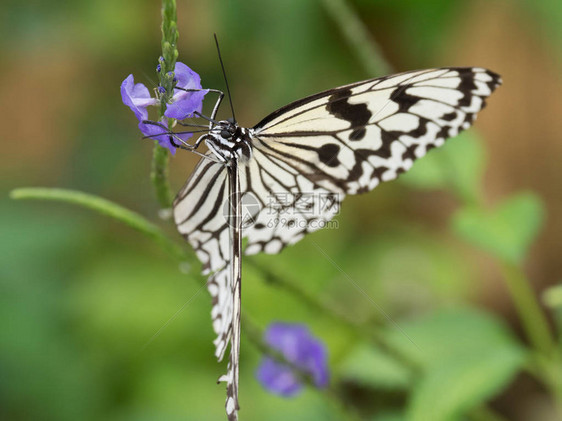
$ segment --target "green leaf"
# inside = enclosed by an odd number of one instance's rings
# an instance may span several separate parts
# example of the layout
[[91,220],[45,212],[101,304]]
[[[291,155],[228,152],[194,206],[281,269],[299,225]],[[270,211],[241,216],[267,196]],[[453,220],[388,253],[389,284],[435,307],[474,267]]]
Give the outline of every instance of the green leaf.
[[470,207],[466,207],[459,210],[452,219],[452,227],[463,239],[503,259],[515,264],[520,263],[525,256],[530,245],[537,235],[542,225],[544,218],[544,212],[543,205],[539,197],[532,193],[521,193],[510,198],[491,211]]
[[410,372],[395,360],[374,347],[362,344],[356,347],[348,354],[339,367],[339,373],[342,378],[366,385],[377,389],[394,390],[403,390],[408,388],[411,380]]
[[490,349],[501,348],[507,345],[518,348],[520,347],[509,330],[494,316],[479,310],[467,308],[461,309],[456,308],[438,311],[425,317],[409,322],[401,322],[394,328],[390,328],[385,334],[388,342],[403,355],[418,364],[427,371],[431,371],[434,366],[438,366],[451,355],[478,354]]
[[416,321],[399,323],[399,327],[387,331],[387,339],[401,354],[418,363],[422,371],[421,379],[414,386],[408,408],[408,419],[413,421],[432,420],[430,421],[450,420],[497,394],[507,385],[523,364],[525,355],[524,350],[507,329],[495,316],[473,309],[453,309],[440,311]]
[[411,187],[420,189],[443,190],[448,190],[465,201],[474,202],[478,200],[485,161],[485,154],[480,137],[473,131],[461,133],[457,138],[449,140],[442,148],[431,152],[423,159],[416,162],[412,170],[402,176],[401,180]]
[[441,361],[414,388],[408,408],[408,421],[449,421],[489,399],[502,390],[510,381],[523,363],[524,355],[521,349],[507,345],[491,349],[486,352],[455,355]]

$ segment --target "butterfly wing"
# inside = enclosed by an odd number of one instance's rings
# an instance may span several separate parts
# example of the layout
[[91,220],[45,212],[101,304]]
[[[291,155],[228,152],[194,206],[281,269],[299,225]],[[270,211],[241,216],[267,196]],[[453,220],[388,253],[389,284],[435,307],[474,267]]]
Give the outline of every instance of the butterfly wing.
[[[240,166],[240,188],[242,193],[242,237],[248,239],[244,254],[255,254],[262,251],[270,254],[277,253],[286,245],[296,243],[307,233],[319,229],[338,212],[343,195],[329,191],[315,184],[292,167],[276,157],[256,150],[248,164]],[[227,222],[228,172],[224,165],[202,158],[174,201],[174,217],[178,230],[195,250],[203,266],[203,273],[210,275],[207,286],[212,298],[212,315],[213,327],[217,336],[215,342],[217,359],[222,360],[232,334],[232,294],[229,268],[230,258],[230,247],[229,226]]]
[[345,194],[330,191],[316,184],[293,167],[277,157],[255,148],[252,158],[244,168],[244,175],[241,179],[242,189],[248,199],[242,201],[247,202],[251,199],[257,200],[256,212],[252,214],[248,213],[248,221],[244,224],[243,237],[248,239],[244,253],[248,255],[264,252],[270,254],[277,254],[285,245],[293,244],[303,238],[305,234],[315,231],[323,227],[339,210],[340,204]]
[[371,190],[383,181],[389,181],[411,168],[415,159],[423,157],[430,148],[441,146],[447,138],[455,136],[461,131],[470,127],[478,112],[485,106],[485,100],[501,82],[497,74],[482,68],[443,68],[409,72],[360,82],[326,91],[292,103],[271,114],[254,127],[255,147],[283,161],[314,182],[330,191],[356,194]]
[[[214,340],[215,354],[219,361],[223,358],[229,343],[239,332],[239,305],[235,305],[233,274],[231,265],[233,251],[231,234],[229,230],[228,217],[229,212],[228,199],[230,195],[229,186],[229,172],[225,165],[205,158],[200,160],[192,174],[173,202],[174,217],[178,230],[193,247],[203,266],[203,273],[210,275],[207,284],[212,300],[212,308],[211,312],[213,328],[218,337]],[[237,421],[238,397],[237,389],[238,353],[231,352],[226,373],[218,379],[227,383],[226,409],[229,421]],[[235,326],[234,320],[238,321]]]
[[198,163],[185,185],[178,193],[173,204],[174,219],[179,232],[191,244],[203,266],[203,274],[208,274],[223,268],[230,259],[230,242],[227,222],[223,211],[228,194],[228,172],[226,167],[222,164],[203,158]]
[[[258,252],[277,253],[286,245],[298,241],[306,233],[318,229],[338,211],[342,195],[335,194],[315,185],[291,167],[276,158],[256,151],[251,160],[239,167],[240,189],[243,193],[241,214],[243,219],[242,236],[248,239],[245,254],[254,254]],[[240,319],[239,308],[235,307],[233,297],[235,290],[231,269],[231,243],[228,220],[229,175],[226,165],[202,159],[174,201],[174,217],[178,230],[193,247],[203,265],[203,273],[209,275],[207,286],[212,298],[212,323],[217,336],[214,341],[216,357],[221,361],[231,340],[236,343]],[[238,407],[237,384],[238,361],[237,354],[231,351],[227,371],[219,380],[227,382],[227,393],[226,408],[229,420],[236,420]]]

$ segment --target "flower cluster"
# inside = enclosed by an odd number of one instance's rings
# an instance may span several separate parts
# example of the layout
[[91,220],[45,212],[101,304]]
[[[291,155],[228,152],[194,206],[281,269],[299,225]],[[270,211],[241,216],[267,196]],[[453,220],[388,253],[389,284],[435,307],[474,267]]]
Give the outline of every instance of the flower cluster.
[[[285,359],[310,377],[317,388],[327,387],[328,381],[327,355],[324,345],[312,335],[306,326],[296,324],[280,323],[271,323],[265,334],[265,342],[272,348],[280,352]],[[302,378],[291,367],[270,357],[264,357],[256,375],[261,384],[269,391],[276,394],[289,397],[298,394],[302,388]]]
[[[157,140],[161,147],[168,148],[173,155],[176,149],[172,137],[168,135],[163,127],[168,127],[167,119],[183,120],[194,116],[194,112],[201,112],[204,96],[208,93],[208,89],[202,89],[200,76],[183,63],[176,62],[174,72],[166,76],[173,77],[175,84],[173,95],[167,97],[165,89],[160,85],[156,91],[156,98],[151,97],[149,90],[144,84],[140,83],[135,84],[133,74],[129,75],[121,84],[121,94],[123,103],[133,111],[139,122],[139,128],[144,135]],[[161,106],[162,101],[166,101],[164,117],[159,120],[160,125],[148,121],[148,106]],[[191,137],[192,133],[179,133],[174,135],[185,141]],[[160,71],[160,64],[156,71]]]

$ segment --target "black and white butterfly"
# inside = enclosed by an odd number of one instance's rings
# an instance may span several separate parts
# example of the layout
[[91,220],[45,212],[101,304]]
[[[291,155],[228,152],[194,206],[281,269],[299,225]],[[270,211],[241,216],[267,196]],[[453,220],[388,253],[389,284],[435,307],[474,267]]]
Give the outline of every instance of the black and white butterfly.
[[[174,201],[174,217],[179,231],[194,248],[209,278],[208,289],[212,297],[212,323],[217,336],[214,342],[218,359],[222,360],[230,341],[231,347],[227,373],[218,379],[227,383],[226,411],[229,420],[238,420],[238,377],[240,341],[241,254],[278,253],[286,246],[295,243],[333,217],[346,194],[364,193],[410,169],[416,160],[472,124],[478,112],[485,106],[485,100],[502,81],[497,74],[482,68],[455,68],[451,67],[408,72],[359,82],[325,91],[294,102],[272,113],[252,128],[242,128],[234,120],[214,121],[222,94],[214,109],[208,133],[199,138],[192,149],[204,142],[209,149]],[[243,224],[241,206],[243,196],[252,194],[259,204],[252,213],[252,224]],[[304,193],[308,198],[305,207],[298,204]],[[230,206],[227,219],[222,210]],[[247,239],[245,250],[241,246],[243,237]]]

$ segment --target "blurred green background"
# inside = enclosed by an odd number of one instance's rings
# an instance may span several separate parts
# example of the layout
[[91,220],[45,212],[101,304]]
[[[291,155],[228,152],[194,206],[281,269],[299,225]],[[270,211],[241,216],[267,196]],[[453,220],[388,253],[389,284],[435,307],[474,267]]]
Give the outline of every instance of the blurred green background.
[[[337,229],[316,232],[312,238],[348,276],[342,274],[306,239],[277,256],[263,256],[253,259],[298,285],[353,324],[368,327],[423,368],[416,380],[400,362],[344,323],[305,304],[287,290],[264,283],[260,272],[247,265],[244,273],[243,309],[262,329],[273,320],[303,322],[328,345],[332,380],[340,398],[369,420],[555,420],[556,384],[562,375],[559,365],[548,365],[553,384],[534,372],[531,347],[504,280],[508,266],[528,276],[554,333],[561,300],[555,284],[561,280],[562,182],[559,163],[562,156],[562,3],[558,1],[392,1],[356,0],[348,2],[396,72],[425,67],[476,65],[501,73],[504,82],[472,129],[418,163],[409,174],[366,195],[346,198]],[[160,224],[174,239],[181,240],[170,223],[158,220],[158,208],[149,178],[152,146],[140,139],[133,114],[120,102],[119,85],[129,73],[149,87],[155,87],[155,68],[160,51],[160,2],[154,1],[110,0],[29,2],[6,0],[0,6],[2,136],[0,202],[0,418],[8,420],[224,420],[224,386],[214,382],[226,367],[213,357],[210,299],[205,291],[190,300],[200,288],[189,275],[180,273],[177,262],[141,235],[108,218],[66,204],[9,200],[8,191],[21,186],[65,187],[100,195],[135,210]],[[178,0],[179,58],[201,75],[204,87],[224,88],[211,34],[218,32],[239,122],[248,127],[289,101],[338,85],[377,76],[366,71],[323,1]],[[253,377],[261,355],[243,336],[240,395],[243,420],[340,420],[344,416],[333,409],[322,394],[312,390],[288,401],[265,392]],[[171,183],[177,191],[190,173],[197,158],[181,152],[171,160]],[[349,275],[376,302],[376,306],[348,282]],[[189,300],[188,304],[159,334],[153,337]],[[406,341],[404,331],[420,348]]]

